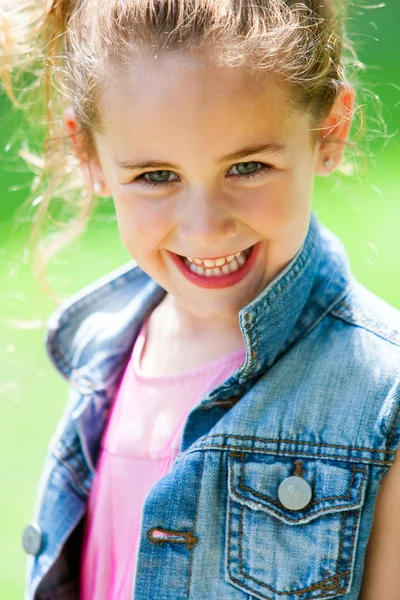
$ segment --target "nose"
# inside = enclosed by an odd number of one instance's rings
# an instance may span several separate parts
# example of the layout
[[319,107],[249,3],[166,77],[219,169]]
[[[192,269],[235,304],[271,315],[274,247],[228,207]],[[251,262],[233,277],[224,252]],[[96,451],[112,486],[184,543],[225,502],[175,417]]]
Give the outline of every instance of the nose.
[[191,193],[190,199],[186,197],[184,205],[180,211],[179,228],[179,235],[182,240],[188,241],[195,245],[203,247],[207,245],[215,244],[225,239],[236,236],[237,230],[237,225],[234,217],[229,210],[229,203],[222,198],[220,194],[204,192]]

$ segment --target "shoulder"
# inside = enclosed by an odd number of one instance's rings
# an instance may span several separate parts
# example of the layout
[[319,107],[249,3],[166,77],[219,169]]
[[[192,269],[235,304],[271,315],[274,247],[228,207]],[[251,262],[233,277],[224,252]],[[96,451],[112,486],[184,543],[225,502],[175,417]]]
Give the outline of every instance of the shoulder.
[[378,345],[380,339],[383,346],[390,344],[400,349],[400,311],[373,293],[358,282],[353,279],[353,284],[346,296],[337,303],[332,309],[330,314],[334,317],[349,325],[362,331],[370,338],[376,338]]
[[344,394],[348,391],[351,396],[346,396],[352,407],[361,411],[360,415],[365,425],[367,413],[372,415],[374,431],[379,431],[387,450],[395,452],[400,448],[400,311],[395,308],[354,280],[346,295],[334,305],[327,315],[325,326],[321,324],[317,352],[329,377],[334,379],[334,389]]
[[[148,306],[164,292],[151,278],[134,263],[128,263],[84,288],[62,303],[49,319],[47,325],[46,346],[49,357],[61,374],[69,380],[73,380],[82,375],[87,379],[89,371],[94,372],[92,359],[96,356],[96,371],[101,370],[101,362],[105,364],[109,359],[108,354],[112,351],[116,355],[125,351],[127,345],[135,331],[141,324]],[[85,369],[91,361],[92,367]],[[99,362],[101,356],[103,360]]]

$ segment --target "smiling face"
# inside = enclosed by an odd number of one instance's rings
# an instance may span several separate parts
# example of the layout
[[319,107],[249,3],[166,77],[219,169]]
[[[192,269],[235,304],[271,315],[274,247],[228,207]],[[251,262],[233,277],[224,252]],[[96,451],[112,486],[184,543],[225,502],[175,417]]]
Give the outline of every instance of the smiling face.
[[[309,114],[288,110],[288,94],[273,76],[264,74],[263,78],[250,75],[244,68],[218,67],[204,59],[167,57],[137,64],[128,81],[124,77],[124,90],[111,85],[101,100],[104,132],[95,134],[98,162],[95,179],[101,179],[106,184],[106,193],[113,196],[121,238],[138,265],[172,295],[180,309],[197,318],[211,320],[237,320],[238,311],[253,300],[291,260],[301,247],[308,229],[314,173],[320,146],[312,142]],[[203,260],[227,257],[254,247],[252,253],[247,252],[239,258],[236,271],[224,260],[225,273],[210,271],[215,266]],[[199,273],[189,267],[195,258],[203,261]],[[190,257],[191,262],[178,257]]]

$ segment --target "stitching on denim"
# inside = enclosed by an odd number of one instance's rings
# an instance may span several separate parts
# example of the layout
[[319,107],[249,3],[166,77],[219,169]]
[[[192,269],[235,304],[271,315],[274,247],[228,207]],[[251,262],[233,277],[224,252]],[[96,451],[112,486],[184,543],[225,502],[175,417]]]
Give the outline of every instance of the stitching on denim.
[[[301,516],[297,518],[292,518],[283,510],[282,506],[268,497],[261,494],[254,493],[256,492],[250,488],[245,488],[254,494],[260,496],[267,501],[272,504],[279,507],[280,511],[278,511],[269,506],[267,507],[269,511],[279,516],[283,516],[288,521],[295,523],[301,521],[305,516]],[[349,509],[352,507],[357,506],[360,500],[361,495],[365,481],[366,471],[364,468],[364,476],[361,482],[359,490],[359,495],[356,503],[348,504],[343,506]],[[336,511],[342,506],[334,506],[321,509],[313,513],[313,517],[319,515],[328,511]],[[243,497],[237,493],[235,489],[238,499]],[[319,501],[314,503],[317,504]],[[325,500],[330,500],[329,498]],[[307,507],[311,505],[307,505]]]
[[232,434],[211,434],[204,438],[204,442],[211,438],[220,437],[227,437],[237,439],[247,440],[254,441],[260,441],[266,443],[290,443],[297,444],[314,446],[319,447],[336,448],[343,449],[381,453],[393,454],[396,452],[387,450],[382,449],[382,450],[366,447],[360,447],[339,445],[335,444],[319,443],[306,441],[302,441],[287,439],[262,438],[255,436],[244,436]]
[[[136,265],[128,264],[115,270],[111,274],[100,279],[98,287],[94,282],[73,296],[65,306],[59,307],[58,312],[53,315],[57,317],[56,326],[49,330],[46,344],[50,357],[54,359],[54,363],[69,377],[77,372],[81,378],[79,370],[72,368],[59,349],[58,341],[58,337],[61,332],[69,328],[69,323],[74,323],[72,318],[76,312],[80,312],[92,303],[94,294],[96,299],[101,301],[105,296],[119,293],[119,288],[120,284],[128,284],[145,276],[146,280],[139,293],[144,293],[148,285],[153,284],[154,289],[151,292],[151,300],[154,301],[154,296],[162,293],[162,289],[152,280],[143,272],[137,271]],[[96,389],[93,384],[89,379],[83,378],[92,389]],[[90,291],[85,292],[86,288]],[[122,273],[118,274],[121,269]],[[75,382],[80,385],[79,381]],[[126,266],[127,270],[123,270]]]
[[[198,542],[198,538],[189,531],[177,531],[164,529],[160,527],[154,527],[147,531],[147,536],[149,540],[153,544],[178,543],[183,543],[187,545],[187,546],[190,551],[197,542]],[[159,538],[153,537],[153,531],[159,531],[167,535],[175,536],[182,539],[166,538]]]
[[[342,558],[344,543],[344,532],[346,523],[349,519],[353,520],[352,533],[350,542],[348,566],[347,570],[330,577],[327,579],[323,579],[308,588],[304,588],[300,590],[288,592],[280,592],[268,585],[246,574],[243,569],[242,558],[242,546],[243,528],[242,523],[244,507],[240,505],[239,536],[239,562],[240,570],[243,576],[254,581],[261,586],[266,587],[273,591],[278,595],[289,594],[298,595],[308,591],[318,590],[322,590],[324,594],[312,598],[326,598],[325,592],[334,591],[345,594],[351,574],[350,567],[354,551],[357,528],[361,515],[361,510],[348,512],[343,513],[340,536],[339,549],[339,554],[337,562],[337,569]],[[229,512],[230,516],[229,523],[228,545],[229,549],[228,564],[230,567],[231,545],[230,541],[232,528],[231,523],[231,510],[232,500],[229,498]],[[255,592],[243,582],[235,578],[230,572],[233,581],[235,581],[244,588]],[[266,600],[272,599],[265,596]],[[339,583],[343,580],[343,586]]]
[[252,371],[257,372],[258,368],[257,362],[257,358],[259,355],[259,351],[258,340],[257,335],[253,335],[256,328],[255,321],[256,317],[255,314],[249,312],[244,315],[244,319],[248,328],[248,334],[250,355],[252,362],[240,372],[239,381],[243,381],[243,379],[247,379]]
[[357,531],[357,528],[360,521],[361,515],[361,510],[357,510],[359,511],[356,511],[351,515],[353,519],[353,530],[351,538],[351,544],[349,552],[349,554],[348,571],[351,576],[351,572],[350,567],[352,561],[354,550]]
[[[298,256],[296,261],[292,266],[282,277],[278,279],[276,283],[268,292],[268,301],[271,302],[285,291],[290,283],[292,282],[307,269],[312,260],[315,251],[318,250],[318,232],[317,227],[311,232],[309,240],[309,248],[304,247]],[[265,302],[255,306],[252,311],[257,316],[265,311]]]
[[82,499],[86,501],[88,497],[89,493],[88,489],[84,485],[76,470],[72,467],[71,467],[67,461],[63,460],[61,456],[56,454],[52,451],[53,456],[57,462],[59,464],[67,470],[71,477],[69,478],[70,483],[74,488],[76,492]]
[[[285,456],[289,455],[310,457],[315,458],[323,458],[329,460],[334,460],[348,462],[362,462],[366,464],[371,464],[379,466],[384,465],[392,466],[394,461],[385,461],[376,459],[358,458],[360,457],[350,458],[337,455],[317,455],[313,453],[307,453],[302,451],[298,452],[272,450],[258,449],[260,448],[250,449],[245,448],[245,453],[251,453],[270,454],[280,456]],[[243,451],[243,446],[223,445],[214,444],[207,447],[204,443],[201,447],[191,449],[180,455],[180,460],[185,455],[190,453],[203,451],[203,449],[210,450],[220,450],[227,451],[234,450]]]
[[[360,501],[366,475],[366,467],[359,469],[355,467],[352,470],[352,478],[349,484],[347,496],[339,496],[323,498],[310,503],[306,505],[307,510],[311,507],[324,502],[332,500],[343,500],[345,501],[350,499],[356,472],[359,472],[364,474],[358,489],[358,497],[355,503],[345,504],[346,508],[350,508],[357,505]],[[283,516],[290,521],[295,522],[302,521],[303,515],[296,519],[294,518],[288,517],[282,507],[281,503],[277,502],[270,497],[262,494],[253,489],[243,485],[245,463],[244,460],[244,455],[242,452],[241,457],[241,471],[239,481],[239,488],[248,491],[254,495],[259,497],[276,506],[283,512],[285,513]],[[315,516],[328,510],[332,510],[332,506],[327,508],[313,511],[313,515]],[[239,494],[238,495],[235,488],[234,490],[238,497],[244,497]],[[335,505],[334,508],[336,510],[342,507]],[[281,514],[276,511],[272,511],[277,514]]]
[[[270,304],[287,289],[290,284],[304,274],[306,270],[310,265],[319,246],[319,236],[318,225],[310,223],[309,232],[307,236],[308,246],[303,247],[293,265],[276,282],[268,292],[266,296],[250,311],[245,313],[244,318],[246,321],[251,320],[249,327],[249,338],[251,338],[252,345],[256,347],[256,352],[251,349],[251,356],[254,362],[260,355],[258,345],[258,337],[252,333],[257,327],[256,322],[259,317],[265,313],[265,301],[267,297]],[[245,368],[239,375],[239,382],[248,376],[250,371],[257,371],[257,364]]]
[[[400,339],[399,341],[400,332],[396,330],[390,330],[386,327],[382,327],[382,324],[373,320],[360,311],[361,316],[360,321],[353,317],[352,316],[354,312],[352,307],[348,306],[342,299],[332,311],[332,315],[341,320],[354,326],[359,327],[371,333],[384,340],[392,343],[397,346],[400,346]],[[340,311],[340,306],[341,306],[350,313],[347,315]],[[373,328],[374,324],[376,328]]]
[[[201,455],[201,459],[197,484],[197,494],[196,499],[195,512],[193,522],[193,532],[197,531],[196,530],[197,521],[198,513],[199,501],[202,484],[202,479],[203,469],[205,457],[205,451],[203,450]],[[192,575],[193,553],[193,546],[190,550],[190,555],[188,573],[188,577],[186,591],[186,600],[189,600],[190,592],[190,587]]]
[[[243,587],[251,592],[254,592],[254,590],[246,585],[245,583],[239,580],[233,575],[232,570],[232,566],[231,559],[232,553],[231,544],[233,527],[232,524],[232,501],[229,497],[228,504],[228,554],[227,558],[228,570],[231,580],[239,584],[239,586]],[[239,552],[239,568],[242,573],[242,544],[240,543],[238,544]],[[242,530],[242,512],[240,512],[239,521],[239,539],[241,542]],[[274,600],[271,598],[263,595],[264,600]]]
[[[317,596],[312,596],[316,600],[326,598],[325,592],[332,591],[341,592],[345,593],[348,583],[347,583],[350,573],[349,569],[320,581],[308,588],[304,588],[301,590],[289,592],[280,592],[246,574],[243,569],[242,556],[243,517],[244,507],[240,507],[239,530],[239,565],[240,571],[244,577],[252,579],[264,587],[268,587],[278,595],[289,594],[297,595],[302,594],[307,591],[311,591],[321,589],[323,593]],[[254,589],[248,586],[245,582],[240,580],[235,577],[232,571],[232,534],[233,530],[232,521],[232,500],[229,496],[228,501],[228,551],[227,562],[229,575],[232,581],[236,582],[240,587],[254,593]],[[342,557],[343,545],[344,529],[347,517],[349,513],[343,513],[339,549],[339,555],[337,563],[338,568]],[[354,533],[351,539],[351,549],[349,552],[349,565],[350,565],[354,550],[355,536],[355,528],[353,528]],[[265,600],[273,600],[273,599],[262,594],[262,596]],[[358,518],[357,523],[360,517],[361,511],[357,511]],[[344,580],[344,585],[340,586],[341,580]],[[256,594],[261,594],[258,590]]]
[[346,522],[348,515],[345,511],[344,513],[343,511],[341,521],[341,526],[339,542],[339,547],[337,563],[336,569],[338,572],[340,567],[339,567],[341,559],[342,559],[342,555],[344,543],[344,535]]
[[[309,591],[319,590],[328,591],[338,591],[343,592],[346,590],[338,582],[345,579],[348,574],[348,570],[341,573],[337,573],[300,590],[293,590],[279,591],[270,585],[259,580],[246,573],[243,569],[242,556],[241,552],[243,545],[243,528],[242,524],[244,507],[240,505],[239,512],[240,510],[239,529],[239,568],[241,573],[245,578],[250,579],[259,585],[268,589],[278,595],[285,595],[290,594],[295,595],[299,595]],[[320,598],[324,596],[313,597],[316,598]]]

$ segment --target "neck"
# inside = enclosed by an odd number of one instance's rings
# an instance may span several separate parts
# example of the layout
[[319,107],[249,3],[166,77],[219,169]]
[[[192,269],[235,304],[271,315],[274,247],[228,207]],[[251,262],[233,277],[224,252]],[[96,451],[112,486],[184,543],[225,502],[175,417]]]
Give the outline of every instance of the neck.
[[223,319],[219,318],[214,320],[198,317],[187,310],[170,294],[167,294],[154,311],[153,316],[153,322],[157,321],[157,328],[162,337],[167,338],[171,338],[178,335],[181,339],[190,338],[195,336],[199,339],[212,338],[222,335],[227,336],[239,337],[241,342],[243,342],[242,335],[239,324],[239,314],[232,318]]

